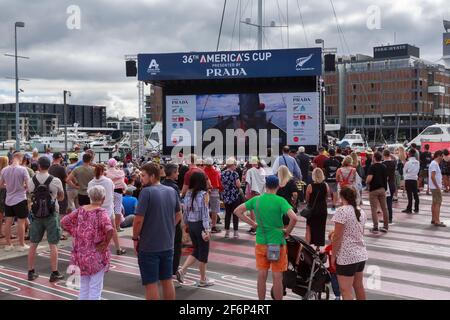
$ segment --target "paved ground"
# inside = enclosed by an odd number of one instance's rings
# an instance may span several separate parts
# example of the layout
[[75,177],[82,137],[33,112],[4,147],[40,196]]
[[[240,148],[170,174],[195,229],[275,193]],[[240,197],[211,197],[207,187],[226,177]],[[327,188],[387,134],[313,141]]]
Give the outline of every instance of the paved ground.
[[[406,206],[406,199],[400,194],[398,203],[394,203],[394,222],[388,234],[373,235],[366,231],[366,242],[370,257],[366,269],[366,284],[369,299],[450,299],[450,228],[438,228],[430,225],[431,216],[430,209],[431,196],[421,195],[421,213],[410,215],[400,213]],[[256,299],[256,279],[253,254],[254,237],[245,233],[247,226],[241,225],[241,239],[223,239],[223,234],[217,234],[211,244],[210,262],[208,266],[208,276],[216,280],[216,285],[208,288],[197,288],[198,273],[197,269],[191,269],[187,277],[188,281],[183,287],[176,290],[178,299],[222,299],[226,300],[239,299]],[[47,280],[50,273],[48,248],[42,246],[37,261],[37,269],[41,275],[35,282],[26,281],[26,256],[17,253],[6,255],[6,252],[0,249],[0,299],[53,299],[57,300],[76,299],[77,291],[67,287],[65,280],[51,285]],[[143,299],[143,290],[140,284],[139,272],[136,259],[131,249],[126,256],[113,256],[111,271],[106,275],[103,299]],[[66,270],[70,253],[70,240],[61,245],[60,258],[60,270]],[[442,217],[444,222],[450,223],[450,195],[445,194]],[[122,235],[121,240],[124,247],[131,248],[132,242],[128,232]],[[302,219],[294,233],[303,236],[305,231],[305,221]],[[370,217],[370,210],[366,194],[364,208]],[[289,293],[286,299],[299,299],[296,295]],[[375,281],[379,273],[381,282]],[[330,223],[327,228],[333,228]],[[184,255],[190,254],[185,250]],[[367,226],[371,226],[370,219]]]

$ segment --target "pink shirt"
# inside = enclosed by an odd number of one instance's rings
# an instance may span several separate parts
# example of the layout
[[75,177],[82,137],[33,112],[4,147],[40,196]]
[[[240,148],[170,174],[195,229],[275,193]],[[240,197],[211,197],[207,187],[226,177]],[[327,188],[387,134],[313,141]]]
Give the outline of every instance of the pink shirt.
[[123,170],[115,168],[108,168],[106,171],[106,176],[112,180],[114,184],[115,189],[126,189],[127,185],[125,183],[125,174]]
[[70,214],[64,217],[61,221],[62,228],[70,233],[73,237],[73,246],[71,258],[71,264],[79,267],[82,276],[93,275],[103,270],[108,271],[110,260],[110,249],[108,248],[103,252],[96,251],[96,245],[104,241],[106,237],[107,232],[113,229],[108,213],[103,207],[92,211],[87,211],[82,207],[79,208]]

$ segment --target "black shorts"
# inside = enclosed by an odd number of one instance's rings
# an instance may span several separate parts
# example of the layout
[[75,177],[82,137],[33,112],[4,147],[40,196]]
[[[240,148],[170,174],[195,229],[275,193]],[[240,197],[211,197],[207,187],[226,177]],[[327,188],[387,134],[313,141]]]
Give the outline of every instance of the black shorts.
[[29,214],[28,204],[28,200],[24,200],[15,205],[11,206],[5,205],[5,217],[24,219],[28,218]]
[[357,273],[363,272],[364,270],[366,261],[362,261],[354,264],[346,265],[340,265],[336,264],[336,274],[342,276],[352,277]]

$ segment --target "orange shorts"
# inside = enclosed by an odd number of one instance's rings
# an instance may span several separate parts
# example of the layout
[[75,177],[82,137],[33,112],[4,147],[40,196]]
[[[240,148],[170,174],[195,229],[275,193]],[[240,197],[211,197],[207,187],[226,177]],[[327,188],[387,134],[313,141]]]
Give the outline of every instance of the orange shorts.
[[256,262],[256,266],[257,270],[267,270],[271,269],[272,272],[283,272],[287,270],[288,263],[287,250],[286,245],[281,246],[280,254],[280,258],[277,262],[267,260],[267,245],[256,244],[255,249]]

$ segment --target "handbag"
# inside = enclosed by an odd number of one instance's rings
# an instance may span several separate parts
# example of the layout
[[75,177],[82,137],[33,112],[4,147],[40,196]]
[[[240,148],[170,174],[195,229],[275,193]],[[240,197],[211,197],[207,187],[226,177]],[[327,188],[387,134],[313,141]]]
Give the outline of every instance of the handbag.
[[266,257],[268,261],[274,262],[279,261],[281,252],[281,246],[278,244],[268,244],[267,241],[266,235],[264,231],[264,227],[262,221],[262,219],[259,213],[259,199],[257,199],[256,203],[256,207],[255,211],[259,218],[259,220],[261,224],[261,231],[265,240],[267,244],[267,252]]
[[308,204],[300,213],[300,215],[306,219],[310,219],[313,213],[313,209],[315,208],[317,200],[319,193],[317,193],[312,207]]

